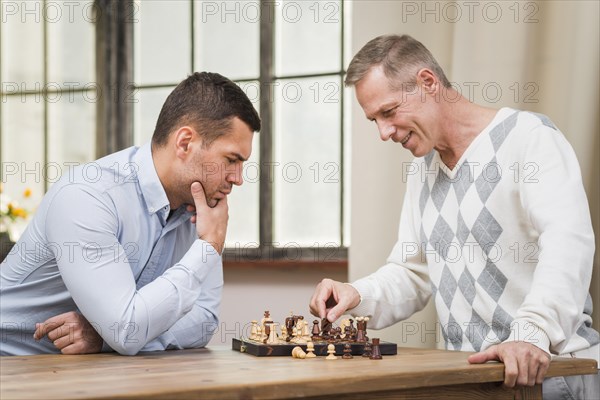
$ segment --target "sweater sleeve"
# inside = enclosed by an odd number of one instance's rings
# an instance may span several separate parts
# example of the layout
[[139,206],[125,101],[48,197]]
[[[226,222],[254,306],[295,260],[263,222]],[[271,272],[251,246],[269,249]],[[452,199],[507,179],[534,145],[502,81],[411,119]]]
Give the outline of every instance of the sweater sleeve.
[[375,329],[384,328],[409,317],[414,313],[424,308],[431,295],[431,289],[425,255],[415,229],[413,204],[418,204],[413,197],[414,190],[410,190],[411,182],[409,182],[409,186],[406,192],[401,213],[398,240],[392,250],[386,264],[373,273],[352,283],[362,297],[359,305],[351,310],[351,314],[357,316],[371,316],[369,326]]
[[588,204],[581,177],[581,173],[574,151],[561,133],[547,126],[540,126],[530,132],[524,152],[524,161],[535,174],[519,181],[521,202],[533,227],[539,234],[538,245],[539,254],[530,291],[519,308],[511,325],[511,334],[507,341],[527,341],[550,353],[560,354],[580,324],[592,274],[592,263],[595,245]]

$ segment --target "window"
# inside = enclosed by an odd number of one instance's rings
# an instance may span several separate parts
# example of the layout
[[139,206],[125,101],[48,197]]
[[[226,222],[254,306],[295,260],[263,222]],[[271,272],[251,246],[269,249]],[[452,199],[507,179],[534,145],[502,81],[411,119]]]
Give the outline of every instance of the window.
[[349,238],[349,173],[348,169],[349,137],[343,77],[347,53],[343,19],[349,15],[349,3],[340,1],[237,1],[227,2],[201,1],[139,2],[135,3],[137,17],[134,26],[135,105],[134,134],[136,145],[150,140],[159,111],[166,97],[179,81],[191,72],[204,70],[218,72],[237,82],[259,110],[264,128],[255,138],[253,153],[244,170],[245,183],[230,195],[230,218],[227,241],[226,260],[283,260],[324,261],[345,259]]
[[[48,165],[52,162],[83,162],[132,144],[140,145],[150,140],[162,104],[172,89],[192,71],[217,71],[238,83],[260,112],[264,128],[255,137],[253,153],[244,170],[245,183],[230,195],[230,216],[226,255],[229,260],[333,261],[345,260],[349,243],[349,144],[347,91],[343,87],[344,66],[348,61],[347,41],[344,22],[350,12],[350,3],[339,0],[283,1],[248,0],[234,1],[181,0],[169,1],[123,1],[97,0],[93,2],[3,2],[3,18],[0,47],[2,91],[0,139],[3,168],[2,179],[15,194],[26,187],[12,184],[12,163]],[[49,185],[42,178],[34,190],[40,197]],[[61,18],[53,20],[53,8],[61,8]],[[35,7],[39,8],[37,21],[28,12]],[[108,102],[115,95],[123,101]],[[117,138],[107,138],[117,130]],[[11,7],[19,8],[15,17]],[[93,74],[97,64],[98,78]]]
[[38,205],[49,186],[71,167],[95,159],[95,127],[96,101],[99,95],[95,81],[94,20],[92,2],[64,4],[60,2],[32,1],[23,2],[1,1],[0,48],[0,177],[5,195],[18,201],[26,188],[31,189],[32,195],[28,205]]

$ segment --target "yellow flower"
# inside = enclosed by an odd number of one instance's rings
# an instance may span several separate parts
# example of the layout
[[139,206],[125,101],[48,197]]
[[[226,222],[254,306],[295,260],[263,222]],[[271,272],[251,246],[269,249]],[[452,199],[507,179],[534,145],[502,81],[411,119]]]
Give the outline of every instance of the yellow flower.
[[21,208],[15,208],[13,211],[13,212],[16,218],[17,217],[25,218],[27,217],[27,213],[25,209]]
[[32,192],[33,191],[29,188],[27,188],[23,193],[23,195],[25,198],[29,198],[31,196]]

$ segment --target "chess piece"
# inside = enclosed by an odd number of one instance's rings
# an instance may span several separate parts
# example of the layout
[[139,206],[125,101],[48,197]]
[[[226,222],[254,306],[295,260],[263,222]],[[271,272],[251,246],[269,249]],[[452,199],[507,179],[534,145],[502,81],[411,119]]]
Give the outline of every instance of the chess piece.
[[293,312],[290,312],[290,316],[285,319],[285,325],[287,332],[286,341],[290,341],[293,336],[294,321],[293,316]]
[[336,341],[340,341],[341,339],[341,329],[340,327],[336,327],[334,330],[334,335],[333,335]]
[[383,358],[382,357],[379,346],[380,342],[380,338],[373,338],[372,341],[372,353],[370,357],[369,358],[373,360],[380,360]]
[[362,357],[368,357],[370,358],[372,353],[372,349],[371,344],[370,342],[366,342],[364,345],[364,348]]
[[297,346],[292,349],[292,357],[294,358],[305,359],[307,355],[302,349],[300,346]]
[[270,314],[269,310],[264,312],[264,316],[261,320],[260,325],[262,328],[263,332],[265,332],[265,325],[268,323],[272,322],[271,317],[270,319]]
[[311,341],[310,340],[307,344],[307,349],[306,358],[315,358],[316,356],[314,353],[314,343]]
[[280,327],[280,333],[281,331],[280,337],[281,341],[288,341],[287,326],[286,328],[285,324],[281,324]]
[[357,329],[353,326],[354,321],[355,320],[351,319],[350,320],[351,341],[356,341],[356,337]]
[[252,340],[257,340],[257,320],[252,320],[251,323],[250,335],[249,339]]
[[271,324],[268,324],[269,328],[269,335],[266,340],[266,344],[277,344],[279,341],[277,336],[276,329],[277,324],[273,323],[269,323]]
[[343,319],[339,327],[342,333],[341,338],[344,339],[345,339],[346,326],[350,325],[349,324],[349,319]]
[[332,323],[326,318],[323,318],[321,321],[321,332],[324,333],[329,334],[330,331],[332,327]]
[[367,342],[366,335],[366,322],[364,321],[364,317],[357,317],[357,327],[356,342],[362,343],[366,343]]
[[327,347],[327,351],[328,355],[326,358],[326,360],[336,360],[339,358],[335,356],[335,347],[333,344],[329,344]]
[[257,331],[256,336],[254,340],[259,342],[262,341],[262,330],[261,326],[257,326],[256,331]]
[[264,339],[262,339],[263,343],[265,343],[266,344],[268,340],[271,335],[271,324],[269,323],[265,323],[264,328]]
[[308,326],[308,321],[305,321],[302,316],[301,318],[302,328],[301,335],[304,341],[306,341],[310,340],[311,336],[311,334],[310,330]]
[[313,322],[312,335],[312,340],[318,340],[320,337],[319,321],[318,320],[314,320]]
[[350,341],[352,340],[352,336],[351,327],[348,325],[346,325],[344,329],[344,332],[342,336],[341,337],[346,341]]
[[[348,343],[347,342],[344,346],[342,359],[352,359],[353,357],[351,353],[352,353],[351,345]],[[347,328],[349,328],[348,325]]]

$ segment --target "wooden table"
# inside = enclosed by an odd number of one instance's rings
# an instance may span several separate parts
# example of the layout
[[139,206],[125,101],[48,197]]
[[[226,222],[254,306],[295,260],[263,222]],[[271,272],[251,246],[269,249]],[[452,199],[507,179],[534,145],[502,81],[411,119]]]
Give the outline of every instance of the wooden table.
[[[232,399],[312,397],[344,399],[405,399],[409,398],[424,399],[512,399],[515,393],[500,386],[503,376],[503,364],[497,363],[470,365],[466,360],[469,353],[435,350],[399,348],[397,356],[387,356],[379,361],[359,357],[349,360],[328,361],[321,357],[313,359],[294,359],[290,357],[258,357],[233,351],[227,348],[212,348],[151,353],[130,357],[113,354],[101,354],[76,356],[50,355],[11,357],[0,357],[0,399],[62,399],[85,398],[120,399],[130,398],[147,399],[163,398],[176,399],[200,398],[205,399]],[[584,359],[554,359],[547,376],[588,374],[597,373],[596,361]],[[522,390],[523,399],[541,399],[541,386]]]

